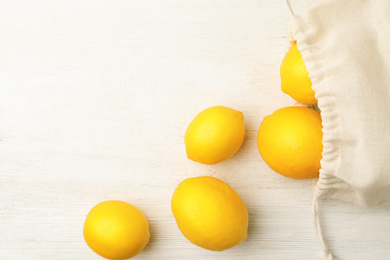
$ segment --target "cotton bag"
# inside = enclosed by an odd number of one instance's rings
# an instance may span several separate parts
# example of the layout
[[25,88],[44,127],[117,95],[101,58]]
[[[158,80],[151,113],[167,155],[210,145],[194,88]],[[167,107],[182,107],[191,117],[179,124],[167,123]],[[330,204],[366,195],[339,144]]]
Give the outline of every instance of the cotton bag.
[[323,149],[320,174],[315,190],[313,205],[315,228],[324,252],[324,259],[335,259],[324,243],[318,213],[320,199],[337,199],[364,207],[370,207],[382,205],[390,205],[390,0],[331,0],[323,1],[310,9],[302,16],[294,15],[290,2],[286,0],[293,15],[290,25],[291,44],[296,41],[308,71],[322,117],[323,131]]

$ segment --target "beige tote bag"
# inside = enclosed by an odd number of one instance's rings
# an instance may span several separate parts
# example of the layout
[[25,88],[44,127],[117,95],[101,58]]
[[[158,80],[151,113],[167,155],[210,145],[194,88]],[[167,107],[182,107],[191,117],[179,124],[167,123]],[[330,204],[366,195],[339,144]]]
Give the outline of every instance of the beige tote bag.
[[310,9],[303,16],[294,15],[290,2],[286,0],[293,15],[290,25],[291,40],[296,41],[308,71],[321,113],[323,125],[323,156],[319,178],[315,189],[313,206],[315,227],[319,239],[324,251],[324,259],[335,259],[324,243],[319,220],[319,201],[323,199],[336,199],[364,207],[370,207],[390,204],[390,0],[325,0]]

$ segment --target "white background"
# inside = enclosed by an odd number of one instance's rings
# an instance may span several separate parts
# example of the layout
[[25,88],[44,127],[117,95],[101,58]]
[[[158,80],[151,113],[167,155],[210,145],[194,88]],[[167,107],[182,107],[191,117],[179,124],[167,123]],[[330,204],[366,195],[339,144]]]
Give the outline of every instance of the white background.
[[[312,226],[311,207],[313,180],[301,181],[287,179],[271,171],[257,152],[256,134],[263,117],[284,106],[295,105],[294,101],[280,90],[279,67],[285,52],[289,18],[288,10],[282,0],[204,0],[192,1],[170,0],[36,0],[0,0],[0,259],[100,259],[84,242],[82,232],[85,216],[96,203],[110,199],[124,200],[140,208],[149,220],[152,239],[143,252],[135,259],[320,259],[320,250]],[[212,252],[194,246],[183,237],[177,227],[170,209],[170,201],[174,188],[186,177],[209,175],[225,180],[238,192],[248,207],[250,219],[248,240],[238,246],[223,252]],[[323,221],[326,241],[340,259],[390,259],[390,213],[389,208],[363,209],[339,202],[324,202]],[[202,165],[186,159],[183,137],[187,125],[198,112],[213,105],[224,105],[242,111],[245,117],[246,137],[240,151],[228,160],[213,166]],[[317,1],[292,0],[295,11],[301,13]]]

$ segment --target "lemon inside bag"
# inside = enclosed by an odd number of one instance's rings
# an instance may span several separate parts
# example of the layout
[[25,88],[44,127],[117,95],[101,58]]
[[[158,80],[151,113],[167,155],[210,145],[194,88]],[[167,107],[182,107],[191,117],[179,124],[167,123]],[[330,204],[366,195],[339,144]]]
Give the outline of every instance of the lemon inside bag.
[[321,113],[323,128],[323,149],[319,179],[315,189],[313,208],[315,220],[315,227],[324,251],[324,259],[336,259],[324,244],[319,218],[319,200],[324,199],[335,199],[351,203],[363,207],[370,207],[390,204],[390,87],[390,0],[331,0],[322,2],[310,9],[303,16],[294,15],[290,24],[290,47],[295,41],[303,57]]

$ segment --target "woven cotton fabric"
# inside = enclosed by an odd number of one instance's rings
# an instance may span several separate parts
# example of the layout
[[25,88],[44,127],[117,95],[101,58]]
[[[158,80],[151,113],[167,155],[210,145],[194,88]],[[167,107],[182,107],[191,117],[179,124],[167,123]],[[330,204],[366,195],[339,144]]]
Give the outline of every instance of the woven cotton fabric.
[[323,141],[324,147],[319,180],[316,189],[317,196],[334,198],[365,207],[390,204],[390,0],[333,0],[323,2],[314,7],[302,16],[294,16],[291,25],[292,36],[296,41],[313,84],[312,87],[316,94],[323,122]]
[[390,205],[390,0],[328,0],[318,4],[301,16],[294,15],[290,24],[290,36],[296,41],[313,84],[312,87],[318,100],[318,106],[321,111],[323,126],[323,157],[321,164],[320,176],[314,193],[314,212],[316,219],[316,228],[319,233],[320,241],[324,248],[324,259],[335,259],[324,244],[318,218],[318,200],[331,198],[340,200],[364,207],[370,207],[382,205]]

